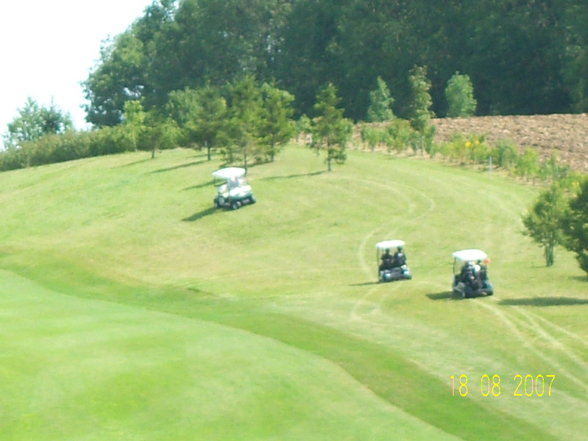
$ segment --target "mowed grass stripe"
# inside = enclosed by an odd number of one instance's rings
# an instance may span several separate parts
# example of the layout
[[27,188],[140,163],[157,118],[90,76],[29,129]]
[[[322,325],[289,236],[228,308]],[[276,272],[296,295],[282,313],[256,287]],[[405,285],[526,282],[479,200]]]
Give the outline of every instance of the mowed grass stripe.
[[456,440],[400,411],[377,398],[341,370],[315,356],[256,335],[192,319],[104,302],[65,296],[7,272],[0,271],[0,310],[2,319],[0,384],[1,440],[114,440],[209,439],[216,440],[305,439],[314,440],[371,438],[385,440],[391,438]]
[[[390,348],[339,332],[331,328],[281,315],[264,314],[263,316],[249,314],[229,319],[225,323],[265,335],[330,360],[343,368],[373,392],[395,406],[403,409],[408,413],[432,425],[461,438],[475,440],[482,434],[485,439],[500,440],[553,440],[558,439],[549,435],[540,427],[535,426],[507,413],[468,399],[452,396],[446,383],[431,375]],[[484,415],[484,418],[472,418],[473,415]]]

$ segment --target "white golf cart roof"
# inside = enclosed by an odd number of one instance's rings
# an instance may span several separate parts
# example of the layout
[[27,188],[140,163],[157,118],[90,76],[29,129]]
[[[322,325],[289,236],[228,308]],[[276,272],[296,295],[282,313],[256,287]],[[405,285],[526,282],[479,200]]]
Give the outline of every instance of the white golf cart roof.
[[227,180],[243,177],[245,174],[245,169],[237,167],[226,167],[228,168],[223,168],[216,171],[211,174],[216,178]]
[[477,249],[466,249],[462,250],[456,251],[452,254],[454,258],[461,261],[470,261],[485,260],[488,256],[484,251]]
[[376,248],[379,250],[383,250],[395,248],[404,246],[405,242],[401,240],[388,240],[384,241],[381,241],[376,244]]

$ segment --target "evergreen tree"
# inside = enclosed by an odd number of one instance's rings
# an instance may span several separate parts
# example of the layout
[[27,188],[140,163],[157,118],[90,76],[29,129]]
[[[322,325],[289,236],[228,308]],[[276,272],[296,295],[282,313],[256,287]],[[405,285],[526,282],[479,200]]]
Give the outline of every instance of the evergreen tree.
[[394,100],[390,93],[388,86],[382,78],[378,75],[377,80],[377,87],[369,93],[369,101],[370,103],[367,112],[367,122],[378,122],[389,121],[394,118],[392,107]]
[[295,124],[292,117],[294,111],[292,105],[294,100],[294,96],[287,92],[269,84],[262,85],[262,94],[263,102],[261,112],[261,118],[258,135],[260,144],[262,151],[263,159],[273,161],[280,148],[294,136],[295,132]]
[[221,140],[218,135],[223,129],[227,115],[227,106],[225,98],[221,95],[218,89],[211,86],[207,86],[202,89],[198,90],[196,96],[196,103],[190,115],[190,119],[187,124],[187,128],[190,141],[194,142],[207,149],[207,157],[210,162],[212,156],[212,150],[221,146]]
[[241,162],[246,171],[251,158],[258,156],[258,134],[262,105],[261,90],[253,76],[249,75],[229,85],[228,108],[228,116],[219,136],[223,145],[223,153],[225,160],[229,163]]
[[341,100],[337,95],[337,88],[331,83],[330,83],[318,92],[314,109],[317,116],[313,120],[311,132],[312,134],[312,142],[311,147],[319,151],[324,150],[326,153],[326,159],[328,171],[332,171],[332,162],[344,163],[346,159],[346,150],[347,144],[351,138],[353,129],[353,125],[351,121],[343,117],[344,110],[338,107]]
[[434,126],[431,125],[431,119],[435,116],[431,109],[432,103],[432,99],[430,94],[431,84],[427,77],[427,68],[423,66],[414,66],[411,70],[409,78],[409,82],[411,87],[411,110],[410,123],[413,128],[418,134],[416,148],[422,151],[425,147],[428,151],[431,146],[434,133]]

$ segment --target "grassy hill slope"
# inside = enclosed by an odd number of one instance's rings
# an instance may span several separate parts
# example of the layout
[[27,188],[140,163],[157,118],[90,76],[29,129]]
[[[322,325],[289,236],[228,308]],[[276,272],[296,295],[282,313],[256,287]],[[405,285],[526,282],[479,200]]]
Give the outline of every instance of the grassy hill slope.
[[[98,439],[106,433],[89,430],[81,421],[106,424],[109,439],[215,439],[532,439],[582,439],[588,412],[588,342],[586,280],[570,255],[561,251],[555,268],[544,269],[540,251],[521,234],[520,215],[538,191],[491,174],[446,167],[436,163],[352,152],[347,165],[327,174],[321,159],[306,150],[290,148],[272,164],[253,167],[249,176],[259,203],[234,212],[212,210],[212,173],[220,164],[188,150],[170,151],[152,161],[140,153],[72,162],[0,174],[0,263],[2,282],[0,296],[8,329],[1,346],[10,348],[0,382],[15,385],[0,400],[3,408],[11,408],[10,430],[1,439],[17,439],[31,429],[29,439],[58,439],[59,430],[72,430],[66,439]],[[473,247],[485,249],[494,259],[489,271],[498,293],[494,297],[459,301],[450,297],[451,251]],[[375,242],[390,238],[404,238],[414,280],[393,284],[376,284]],[[551,396],[515,397],[516,375],[557,375]],[[484,374],[501,376],[501,396],[482,397],[479,383]],[[468,375],[469,397],[452,396],[450,376]],[[52,420],[57,409],[66,411],[60,424]],[[67,378],[72,388],[60,388]]]

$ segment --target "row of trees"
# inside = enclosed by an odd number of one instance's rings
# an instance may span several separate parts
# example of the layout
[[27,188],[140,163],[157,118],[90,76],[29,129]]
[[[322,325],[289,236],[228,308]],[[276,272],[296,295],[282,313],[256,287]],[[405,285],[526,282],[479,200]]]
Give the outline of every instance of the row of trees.
[[526,2],[483,0],[472,2],[457,0],[438,2],[426,0],[182,0],[155,0],[140,19],[103,47],[99,61],[85,82],[88,121],[97,126],[116,125],[122,121],[125,102],[140,99],[147,110],[165,105],[171,91],[202,88],[207,85],[222,86],[246,75],[253,75],[261,81],[271,83],[295,96],[294,109],[297,116],[312,113],[316,95],[325,84],[332,83],[338,90],[348,118],[363,120],[378,76],[388,84],[395,97],[395,113],[404,118],[410,115],[411,98],[408,73],[414,65],[427,66],[431,84],[432,110],[438,115],[449,115],[452,110],[445,99],[445,86],[456,70],[468,74],[476,91],[478,114],[522,114],[580,112],[588,111],[588,33],[585,25],[588,20],[588,4],[582,0],[534,0]]
[[[46,124],[45,116],[56,113],[67,123],[67,118],[52,108],[50,112],[30,100],[9,128],[7,136],[9,150],[0,155],[0,170],[140,149],[152,151],[153,157],[158,149],[195,145],[207,149],[209,161],[214,150],[220,150],[227,164],[240,163],[246,168],[250,162],[273,161],[282,146],[294,136],[296,130],[311,133],[311,148],[326,151],[326,163],[330,171],[334,162],[343,163],[346,158],[345,150],[353,132],[353,122],[345,117],[336,87],[330,82],[318,92],[311,119],[303,115],[296,124],[294,120],[293,95],[271,83],[259,83],[253,76],[249,75],[223,86],[207,85],[199,89],[185,89],[170,92],[166,103],[162,106],[146,110],[141,99],[125,101],[120,124],[113,126],[105,126],[91,132],[73,133],[70,124]],[[392,109],[393,99],[386,83],[378,77],[377,88],[370,92],[369,119],[374,122],[393,120],[391,128],[406,127],[395,134],[395,143],[404,149],[409,143],[417,149],[430,151],[433,135],[430,87],[425,67],[415,66],[411,71],[410,79],[412,100],[410,121],[404,121],[396,118]],[[461,78],[466,80],[460,87],[448,86],[452,93],[448,101],[457,103],[456,108],[463,110],[463,103],[472,101],[469,77],[455,74],[454,78]]]
[[138,150],[151,150],[154,157],[157,150],[181,146],[195,146],[206,149],[209,161],[214,151],[220,151],[226,164],[238,164],[247,168],[251,162],[271,162],[287,142],[300,130],[310,133],[312,139],[311,148],[325,152],[327,167],[331,170],[332,162],[345,162],[345,151],[353,129],[353,123],[344,117],[335,85],[329,84],[319,91],[314,109],[314,119],[302,118],[297,126],[293,116],[293,96],[269,83],[260,84],[251,75],[221,87],[208,85],[200,89],[187,89],[172,92],[165,106],[147,112],[140,100],[127,101],[124,106],[121,124],[111,127],[107,126],[87,132],[76,132],[65,127],[47,127],[43,118],[47,111],[30,100],[10,127],[6,139],[11,140],[6,151],[0,153],[0,171],[93,156]]

